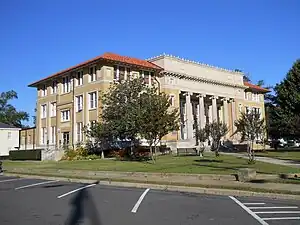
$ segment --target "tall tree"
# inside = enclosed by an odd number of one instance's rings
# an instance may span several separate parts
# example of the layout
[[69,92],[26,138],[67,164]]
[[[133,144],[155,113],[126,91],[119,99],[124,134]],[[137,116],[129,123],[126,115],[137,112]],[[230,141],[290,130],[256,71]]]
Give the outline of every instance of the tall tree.
[[292,67],[287,74],[283,81],[276,85],[274,91],[275,89],[276,96],[275,103],[282,109],[286,112],[288,113],[295,114],[299,114],[300,112],[300,59],[298,59],[293,65]]
[[146,92],[142,93],[140,96],[141,117],[140,132],[141,137],[146,139],[150,147],[151,156],[154,162],[152,147],[154,147],[154,154],[156,160],[156,155],[157,144],[161,141],[162,137],[173,131],[178,131],[179,127],[179,112],[177,108],[171,108],[171,103],[169,97],[165,93],[161,92],[158,93],[156,88],[148,88]]
[[260,138],[265,135],[262,134],[266,131],[265,130],[264,119],[260,119],[260,114],[253,111],[246,113],[242,112],[240,118],[236,121],[235,122],[236,130],[234,134],[239,133],[241,137],[241,142],[247,142],[247,149],[249,160],[249,162],[254,162],[255,158],[254,157],[254,152],[253,148],[255,140]]
[[12,90],[11,91],[3,92],[0,95],[0,122],[15,126],[21,128],[22,126],[22,122],[24,121],[28,121],[29,119],[29,115],[27,112],[21,111],[17,111],[17,109],[12,105],[8,102],[10,101],[18,98],[18,96],[16,92]]

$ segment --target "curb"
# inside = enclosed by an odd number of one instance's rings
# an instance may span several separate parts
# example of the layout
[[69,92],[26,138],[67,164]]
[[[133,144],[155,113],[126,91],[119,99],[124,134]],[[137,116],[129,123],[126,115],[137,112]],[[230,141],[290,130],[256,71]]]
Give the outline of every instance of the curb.
[[[240,190],[226,189],[214,188],[192,187],[172,185],[149,184],[143,183],[122,182],[112,181],[99,181],[99,184],[107,186],[127,187],[136,188],[150,188],[156,190],[170,191],[177,192],[195,193],[199,194],[220,195],[228,196],[233,195],[233,196],[254,197],[263,197],[275,199],[283,199],[296,200],[300,200],[300,195],[281,194],[257,192]],[[13,175],[18,177],[31,178],[43,179],[48,180],[55,180],[71,182],[86,183],[90,184],[99,180],[92,179],[86,179],[70,178],[49,176],[27,175],[22,174],[10,173],[5,173],[5,175]]]

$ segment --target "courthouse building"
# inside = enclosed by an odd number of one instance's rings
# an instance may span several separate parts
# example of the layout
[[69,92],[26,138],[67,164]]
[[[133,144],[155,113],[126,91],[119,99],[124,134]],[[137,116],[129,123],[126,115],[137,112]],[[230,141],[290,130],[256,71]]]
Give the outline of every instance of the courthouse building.
[[260,113],[263,119],[265,115],[264,104],[264,94],[269,90],[243,81],[243,73],[217,67],[165,54],[145,60],[109,53],[105,53],[100,56],[74,66],[56,73],[31,84],[28,86],[37,88],[36,142],[38,146],[59,147],[63,144],[73,145],[86,141],[82,128],[97,121],[102,107],[99,97],[99,91],[106,91],[112,82],[117,82],[134,77],[143,77],[146,84],[156,86],[162,91],[169,95],[172,107],[180,108],[181,127],[179,131],[175,131],[165,136],[164,140],[170,147],[191,147],[196,144],[193,125],[196,118],[202,128],[207,123],[214,121],[222,121],[228,124],[229,130],[226,139],[236,142],[236,137],[231,136],[235,129],[234,122],[243,111],[254,110]]

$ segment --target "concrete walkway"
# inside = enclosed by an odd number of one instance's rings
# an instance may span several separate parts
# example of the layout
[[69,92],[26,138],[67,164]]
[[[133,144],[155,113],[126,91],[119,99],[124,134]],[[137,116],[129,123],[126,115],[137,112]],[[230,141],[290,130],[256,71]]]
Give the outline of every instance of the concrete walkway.
[[[280,165],[288,166],[293,167],[300,168],[300,163],[295,163],[294,161],[290,160],[285,160],[268,157],[264,157],[258,156],[254,158],[258,161],[269,163]],[[243,153],[228,153],[222,152],[222,154],[229,155],[231,155],[242,158],[248,158],[248,156]]]

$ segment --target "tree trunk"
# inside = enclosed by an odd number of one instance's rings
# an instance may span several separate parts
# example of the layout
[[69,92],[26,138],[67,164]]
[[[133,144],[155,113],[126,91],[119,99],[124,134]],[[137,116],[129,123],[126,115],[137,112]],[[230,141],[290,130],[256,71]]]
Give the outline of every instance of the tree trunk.
[[251,144],[251,157],[252,155],[251,159],[254,163],[255,160],[254,153],[254,148],[253,150],[254,145],[254,141],[252,139]]
[[215,142],[216,146],[215,153],[216,157],[219,157],[219,150],[220,144],[220,140],[218,140],[217,142],[216,140],[216,144]]
[[150,152],[151,158],[153,162],[154,164],[155,162],[153,154],[153,150],[152,147],[154,146],[150,145]]
[[200,151],[199,152],[200,158],[203,158],[203,153],[205,149],[205,147],[204,142],[200,142],[200,150],[199,148]]
[[101,154],[101,159],[102,159],[106,158],[104,156],[104,151],[102,151]]
[[154,148],[155,160],[156,162],[157,156],[157,146],[155,144]]

